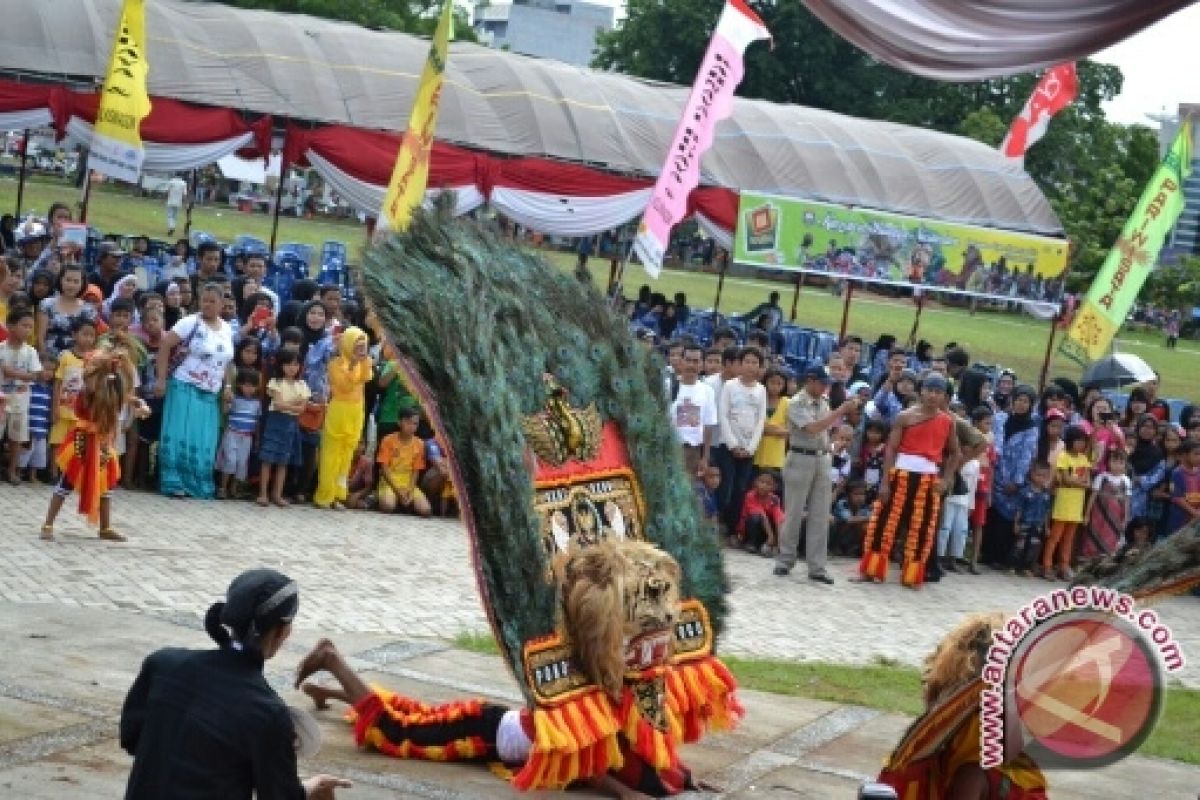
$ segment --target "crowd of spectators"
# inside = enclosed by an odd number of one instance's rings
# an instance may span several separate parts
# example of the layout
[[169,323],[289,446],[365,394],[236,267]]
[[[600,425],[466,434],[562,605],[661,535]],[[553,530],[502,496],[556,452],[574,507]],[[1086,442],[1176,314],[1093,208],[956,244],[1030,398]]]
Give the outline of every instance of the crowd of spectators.
[[[771,350],[771,338],[754,329],[743,343],[733,328],[718,328],[707,346],[682,333],[661,345],[642,303],[631,320],[646,346],[662,349],[670,416],[705,516],[727,545],[775,559],[777,575],[785,575],[803,554],[812,580],[832,582],[825,569],[826,553],[861,558],[864,538],[899,440],[891,434],[901,413],[922,403],[922,388],[945,382],[943,409],[954,416],[961,456],[947,485],[927,580],[938,580],[946,571],[979,573],[981,565],[1018,574],[1068,579],[1081,559],[1104,555],[1118,558],[1124,548],[1166,537],[1200,516],[1200,414],[1188,405],[1175,424],[1154,380],[1134,388],[1120,413],[1099,389],[1081,390],[1072,380],[1056,379],[1039,392],[1012,372],[971,367],[968,353],[951,343],[937,353],[926,342],[911,350],[897,345],[895,337],[881,336],[868,356],[860,337],[846,336],[828,358],[796,375]],[[904,548],[903,530],[891,555],[896,560]]]
[[[1174,425],[1153,381],[1134,389],[1120,415],[1106,396],[1059,379],[1038,393],[1010,372],[990,373],[971,366],[967,352],[951,343],[938,352],[926,341],[905,349],[885,335],[867,349],[859,337],[847,335],[825,359],[797,375],[774,351],[769,331],[782,317],[777,294],[746,316],[757,324],[742,342],[732,328],[717,329],[707,346],[684,336],[691,312],[682,292],[670,302],[644,291],[630,312],[643,343],[663,349],[669,412],[705,513],[729,544],[774,558],[779,575],[793,568],[803,542],[810,578],[829,583],[825,554],[857,556],[894,457],[896,421],[940,378],[946,380],[945,411],[957,415],[962,458],[955,468],[929,573],[993,567],[1065,577],[1079,557],[1118,553],[1136,530],[1161,539],[1200,515],[1200,416],[1189,406]],[[455,496],[443,447],[429,429],[391,354],[376,340],[359,307],[336,286],[296,280],[289,298],[280,298],[264,284],[268,263],[260,255],[230,260],[215,242],[192,249],[183,241],[165,278],[147,287],[137,272],[139,253],[105,243],[90,271],[56,237],[71,212],[58,203],[44,228],[20,229],[0,265],[0,390],[4,404],[5,475],[10,483],[56,480],[54,453],[71,427],[85,359],[98,346],[125,348],[139,368],[139,393],[152,411],[147,419],[125,419],[117,439],[125,486],[196,498],[250,498],[262,505],[314,502],[320,508],[368,507],[426,515],[454,510]]]
[[114,446],[122,461],[123,486],[201,499],[247,498],[265,506],[309,502],[326,509],[371,508],[428,515],[453,512],[457,504],[444,451],[422,418],[419,402],[407,388],[392,354],[374,337],[358,304],[345,298],[340,286],[295,280],[288,298],[281,298],[265,284],[268,263],[263,255],[229,258],[217,243],[203,243],[194,251],[181,241],[163,279],[150,287],[137,269],[144,250],[123,251],[114,243],[101,244],[91,271],[81,265],[79,251],[57,240],[62,225],[70,221],[69,208],[56,203],[46,226],[32,225],[17,232],[15,247],[0,259],[0,397],[4,414],[5,476],[10,483],[58,481],[55,455],[72,425],[86,358],[96,347],[124,348],[138,368],[138,393],[152,411],[147,419],[125,415]]

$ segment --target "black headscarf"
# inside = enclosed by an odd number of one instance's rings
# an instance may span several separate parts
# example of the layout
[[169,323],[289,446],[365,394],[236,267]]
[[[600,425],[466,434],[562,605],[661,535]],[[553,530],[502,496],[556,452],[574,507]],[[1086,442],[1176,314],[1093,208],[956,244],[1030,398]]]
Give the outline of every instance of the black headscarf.
[[[1033,411],[1034,405],[1037,401],[1037,393],[1031,386],[1021,385],[1014,388],[1010,402],[1010,409],[1004,424],[1004,436],[1006,440],[1027,430],[1034,426]],[[1017,414],[1013,412],[1016,398],[1022,395],[1028,396],[1030,403],[1030,411],[1024,414]]]
[[1149,441],[1142,439],[1140,433],[1143,424],[1148,421],[1152,423],[1157,431],[1158,421],[1152,414],[1146,413],[1138,418],[1134,431],[1134,446],[1130,456],[1130,466],[1133,474],[1139,476],[1147,474],[1159,463],[1165,458],[1165,453],[1159,445],[1156,437]]
[[283,624],[289,623],[294,619],[299,607],[298,585],[286,575],[271,569],[254,569],[242,573],[232,581],[226,592],[226,600],[212,605],[205,616],[205,628],[212,639],[223,648],[232,647],[254,653],[258,653],[261,636]]
[[318,342],[328,334],[326,328],[315,330],[309,327],[307,320],[308,314],[313,307],[319,306],[324,307],[319,300],[314,300],[302,305],[295,319],[291,324],[300,330],[304,336],[304,340],[301,346],[301,352],[302,358],[306,356],[310,347]]
[[985,383],[990,382],[990,376],[981,370],[973,369],[968,369],[961,375],[957,392],[958,399],[963,403],[968,414],[974,411],[978,407],[985,404],[985,400],[982,395],[982,390]]

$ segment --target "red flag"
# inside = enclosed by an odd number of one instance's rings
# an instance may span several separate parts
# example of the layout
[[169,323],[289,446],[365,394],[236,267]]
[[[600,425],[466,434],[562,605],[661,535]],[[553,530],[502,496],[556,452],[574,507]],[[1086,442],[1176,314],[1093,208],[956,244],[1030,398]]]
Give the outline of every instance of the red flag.
[[1056,66],[1046,71],[1019,115],[1014,119],[1009,132],[1000,146],[1001,153],[1012,159],[1023,160],[1026,151],[1044,135],[1053,116],[1073,102],[1078,94],[1078,81],[1074,62]]

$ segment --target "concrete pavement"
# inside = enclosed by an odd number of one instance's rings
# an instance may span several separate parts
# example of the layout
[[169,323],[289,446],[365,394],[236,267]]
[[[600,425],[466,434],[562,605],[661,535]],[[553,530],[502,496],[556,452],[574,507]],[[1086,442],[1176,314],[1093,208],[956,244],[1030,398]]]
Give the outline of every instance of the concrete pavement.
[[[319,635],[332,635],[358,668],[380,684],[432,701],[476,695],[514,704],[520,697],[500,659],[452,650],[446,643],[456,632],[486,629],[470,573],[465,537],[459,523],[298,509],[264,511],[246,503],[203,503],[121,492],[116,499],[116,520],[132,539],[124,545],[99,542],[67,509],[52,544],[36,540],[49,491],[6,487],[0,493],[0,640],[7,656],[0,668],[0,798],[119,798],[130,761],[116,746],[116,721],[123,698],[145,654],[162,645],[207,646],[199,618],[236,572],[253,565],[277,566],[302,585],[302,606],[295,639],[269,667],[272,680],[293,705],[307,700],[289,688],[294,664]],[[890,586],[816,586],[799,577],[773,579],[769,560],[734,552],[728,562],[734,588],[725,649],[753,655],[862,663],[883,656],[914,665],[964,612],[990,606],[1011,610],[1051,584],[993,576],[955,576],[918,594]],[[685,759],[701,776],[736,798],[852,798],[858,781],[873,775],[909,720],[867,709],[743,691],[748,717],[742,729],[685,749]],[[357,782],[347,799],[507,797],[510,790],[482,767],[399,762],[354,749],[347,726],[334,711],[318,713],[327,744],[306,770],[346,774]],[[1053,798],[1133,798],[1197,796],[1200,768],[1135,757],[1101,771],[1052,775]],[[1200,625],[1192,598],[1168,602],[1157,608],[1188,652],[1200,653]],[[833,564],[839,578],[853,568],[845,561]],[[1195,666],[1185,671],[1185,680],[1196,686]]]

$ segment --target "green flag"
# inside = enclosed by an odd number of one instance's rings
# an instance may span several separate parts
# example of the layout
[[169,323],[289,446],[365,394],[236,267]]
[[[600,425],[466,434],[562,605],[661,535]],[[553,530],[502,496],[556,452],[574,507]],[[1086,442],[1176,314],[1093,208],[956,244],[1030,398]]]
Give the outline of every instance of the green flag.
[[1125,319],[1146,279],[1154,268],[1164,240],[1184,208],[1183,183],[1191,171],[1192,153],[1192,121],[1189,117],[1183,123],[1176,138],[1150,182],[1080,305],[1068,332],[1060,347],[1062,353],[1080,363],[1088,363],[1103,356]]

